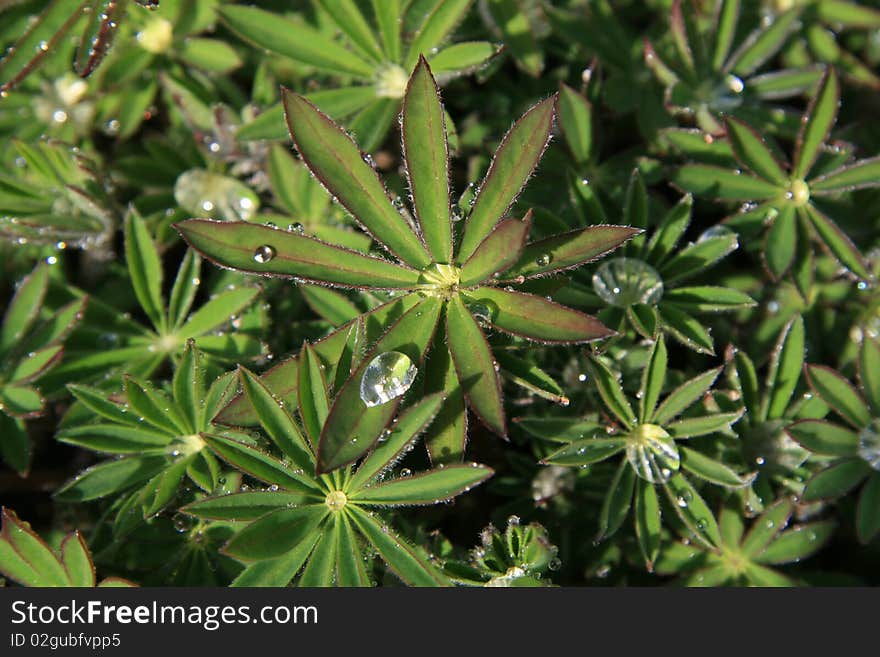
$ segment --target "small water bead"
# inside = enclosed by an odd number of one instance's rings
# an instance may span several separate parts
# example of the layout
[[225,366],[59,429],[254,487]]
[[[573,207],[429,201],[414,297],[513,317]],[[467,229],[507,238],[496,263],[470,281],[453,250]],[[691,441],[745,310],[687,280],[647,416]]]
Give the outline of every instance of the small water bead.
[[512,515],[508,517],[507,522],[508,526],[519,526],[521,522],[521,520],[519,516],[515,515]]
[[413,471],[408,468],[402,468],[399,474],[400,479],[401,478],[406,478],[411,477],[413,473],[411,472]]
[[735,237],[736,233],[724,225],[719,224],[709,228],[702,232],[697,241],[698,243],[717,238],[727,238],[732,236]]
[[276,253],[275,249],[272,246],[264,244],[256,248],[253,255],[253,260],[258,263],[265,264],[271,261],[275,257]]
[[302,234],[304,234],[305,230],[303,223],[296,222],[288,225],[287,230],[288,232],[292,232]]
[[180,533],[183,533],[190,530],[194,526],[195,522],[194,518],[183,513],[176,513],[172,518],[172,524],[175,530]]
[[251,219],[259,207],[259,201],[255,193],[246,185],[234,178],[209,172],[203,169],[191,169],[178,176],[174,189],[174,198],[183,209],[196,214],[207,213],[211,218],[233,221]]
[[552,255],[544,253],[538,256],[535,260],[535,264],[540,267],[544,267],[549,265],[552,260]]
[[360,382],[360,396],[366,407],[374,407],[388,402],[401,396],[407,392],[415,379],[418,369],[407,355],[396,351],[392,351],[378,354],[365,369]]
[[643,424],[638,426],[627,436],[626,457],[638,476],[652,483],[662,483],[668,480],[674,472],[678,471],[680,464],[680,456],[676,445],[673,439],[662,427],[652,424]]
[[875,470],[880,471],[880,418],[875,419],[860,432],[859,437],[858,455]]
[[734,75],[731,74],[725,77],[725,83],[728,89],[737,94],[743,93],[745,87],[744,83],[742,79]]
[[662,298],[664,287],[661,277],[653,267],[638,259],[622,257],[613,259],[604,263],[597,269],[592,278],[594,291],[602,300],[611,305],[623,308],[636,304],[656,304]]
[[474,303],[467,305],[473,317],[477,320],[477,322],[483,325],[490,323],[492,320],[493,315],[491,309],[486,304],[480,303]]

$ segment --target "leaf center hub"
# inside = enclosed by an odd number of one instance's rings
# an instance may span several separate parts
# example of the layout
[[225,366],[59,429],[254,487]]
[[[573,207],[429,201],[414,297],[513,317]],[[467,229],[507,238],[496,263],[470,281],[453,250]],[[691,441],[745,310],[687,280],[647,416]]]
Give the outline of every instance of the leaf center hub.
[[810,201],[810,189],[806,182],[802,180],[792,180],[789,184],[788,190],[785,195],[786,199],[792,203],[797,207],[803,207]]
[[406,92],[409,76],[405,70],[400,66],[396,64],[387,64],[377,70],[375,78],[375,85],[376,95],[380,97],[397,99],[403,98]]
[[434,263],[421,272],[421,278],[422,290],[433,296],[437,296],[448,299],[458,293],[460,281],[460,269],[452,265]]
[[328,493],[325,499],[326,506],[333,512],[337,512],[343,509],[347,503],[347,496],[342,490],[335,490]]

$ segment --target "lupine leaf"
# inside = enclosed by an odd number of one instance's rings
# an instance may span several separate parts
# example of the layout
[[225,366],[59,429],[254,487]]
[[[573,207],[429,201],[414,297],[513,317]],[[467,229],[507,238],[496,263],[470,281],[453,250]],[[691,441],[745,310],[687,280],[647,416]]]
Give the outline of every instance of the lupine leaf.
[[430,52],[432,48],[441,43],[464,18],[471,6],[473,0],[450,0],[442,2],[434,2],[415,32],[409,47],[404,64],[405,70],[411,70],[415,65],[419,56]]
[[828,136],[836,120],[840,97],[840,89],[838,79],[833,67],[829,66],[807,109],[796,144],[792,174],[793,179],[801,179],[806,177],[819,154],[821,146]]
[[829,467],[817,473],[807,482],[803,494],[803,500],[809,502],[824,499],[832,499],[841,497],[857,486],[871,471],[870,466],[860,458],[847,458],[837,461]]
[[45,266],[37,266],[32,272],[22,280],[6,310],[0,330],[0,352],[4,352],[24,337],[31,327],[38,316],[48,285],[49,268]]
[[777,536],[760,554],[753,558],[760,563],[777,565],[787,563],[800,561],[810,556],[823,547],[830,538],[835,525],[834,521],[829,520],[801,525],[788,530]]
[[783,416],[799,379],[803,364],[805,352],[805,333],[803,319],[798,315],[791,320],[783,330],[772,356],[766,384],[766,407],[761,414],[763,418],[778,418]]
[[328,513],[328,508],[323,504],[315,504],[306,506],[291,508],[282,508],[271,512],[254,521],[235,535],[223,548],[223,552],[238,559],[246,561],[255,561],[274,558],[294,549],[302,542],[308,539]]
[[724,463],[709,457],[696,450],[683,447],[679,447],[681,458],[681,466],[689,472],[714,484],[736,488],[746,486],[754,479],[754,475],[750,476],[742,476],[738,474]]
[[639,480],[636,488],[635,503],[636,533],[639,541],[639,545],[649,571],[653,571],[653,565],[659,555],[661,531],[661,512],[655,486]]
[[827,366],[817,365],[806,365],[805,371],[809,384],[818,395],[835,411],[857,429],[863,427],[870,422],[870,413],[862,398],[852,385],[841,375]]
[[710,547],[720,547],[722,543],[719,529],[714,516],[706,503],[689,481],[681,474],[676,473],[664,486],[671,504],[683,522],[699,541]]
[[313,443],[316,443],[329,412],[330,401],[326,382],[323,371],[323,367],[313,349],[309,344],[305,343],[302,349],[299,362],[299,375],[300,379],[298,388],[299,404],[299,413],[308,434],[312,439]]
[[625,449],[626,442],[625,438],[587,438],[575,441],[552,453],[543,459],[542,463],[566,466],[581,466],[602,461]]
[[795,209],[790,203],[781,207],[778,215],[773,221],[766,235],[764,248],[762,253],[766,267],[773,278],[778,280],[784,276],[791,266],[796,254],[798,238]]
[[822,455],[849,457],[856,456],[859,443],[858,434],[839,425],[821,420],[807,419],[788,425],[785,430],[790,437],[811,452]]
[[626,397],[620,384],[614,375],[602,361],[593,358],[588,364],[590,372],[595,380],[599,392],[608,409],[628,428],[635,424],[636,417]]
[[504,215],[513,203],[540,160],[549,140],[555,112],[556,98],[555,94],[532,107],[517,121],[504,137],[497,150],[465,224],[464,234],[456,257],[459,263],[466,261],[491,231],[494,226]]
[[162,279],[162,268],[158,253],[142,219],[132,209],[125,217],[125,250],[129,273],[137,299],[154,326],[161,329],[165,325],[164,306],[161,293]]
[[304,97],[284,90],[285,113],[292,138],[301,156],[311,171],[368,232],[404,261],[416,267],[424,267],[432,262],[424,244],[391,203],[383,184],[375,172],[363,159],[358,147],[342,129]]
[[431,504],[451,499],[472,488],[492,476],[494,470],[477,464],[453,464],[407,477],[390,479],[369,487],[363,488],[352,494],[352,498],[361,503],[383,505],[412,505]]
[[635,471],[624,458],[620,464],[604,498],[599,518],[599,531],[596,540],[601,540],[614,534],[623,523],[631,507],[636,476]]
[[727,135],[732,145],[735,156],[743,165],[763,179],[778,185],[784,185],[788,177],[770,149],[758,133],[748,125],[732,117],[726,117],[725,122]]
[[200,499],[181,508],[182,512],[201,518],[216,520],[244,521],[254,520],[277,509],[287,507],[300,506],[307,499],[300,493],[295,493],[279,491],[247,491]]
[[592,119],[592,106],[581,94],[561,82],[559,93],[559,125],[568,146],[578,164],[584,164],[589,160],[592,154],[592,136],[593,132]]
[[656,410],[651,419],[653,423],[663,425],[676,417],[702,397],[711,387],[720,373],[722,368],[716,368],[707,371],[685,382],[672,391],[664,400]]
[[864,159],[826,173],[810,181],[809,187],[812,194],[831,194],[865,188],[876,187],[880,182],[880,156],[868,159]]
[[684,190],[700,196],[724,200],[755,201],[772,198],[780,192],[780,187],[756,177],[746,173],[738,173],[734,171],[714,166],[698,164],[689,164],[679,168],[672,176],[672,180]]
[[505,272],[519,260],[531,225],[531,211],[522,220],[514,219],[503,220],[496,225],[461,268],[461,285],[466,287],[479,284],[492,278],[493,274]]
[[652,347],[648,361],[643,373],[640,389],[641,395],[639,399],[639,422],[644,423],[653,415],[658,400],[664,386],[668,361],[665,340],[660,335]]
[[880,530],[880,475],[875,472],[869,476],[868,480],[860,494],[856,511],[856,525],[859,538],[864,545],[874,538]]

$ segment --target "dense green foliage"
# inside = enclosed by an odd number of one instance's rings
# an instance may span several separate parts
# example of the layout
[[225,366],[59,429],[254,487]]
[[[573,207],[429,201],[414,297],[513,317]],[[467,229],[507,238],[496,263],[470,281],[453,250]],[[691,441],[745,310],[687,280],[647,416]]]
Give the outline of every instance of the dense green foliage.
[[0,160],[0,237],[3,319],[0,331],[0,574],[25,586],[231,585],[279,586],[797,585],[879,583],[880,514],[880,137],[873,119],[880,107],[880,3],[845,0],[303,0],[288,2],[28,0],[0,4]]

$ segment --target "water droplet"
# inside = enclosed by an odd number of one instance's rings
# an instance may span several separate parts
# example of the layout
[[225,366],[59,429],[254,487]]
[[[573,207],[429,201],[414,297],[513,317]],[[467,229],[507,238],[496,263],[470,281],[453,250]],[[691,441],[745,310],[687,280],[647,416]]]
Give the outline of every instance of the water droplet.
[[409,468],[402,468],[399,474],[400,479],[401,478],[406,478],[411,477],[413,473],[412,472]]
[[549,265],[552,260],[552,255],[544,253],[538,256],[535,260],[535,264],[540,267],[544,267]]
[[361,379],[360,388],[360,397],[367,407],[377,406],[388,402],[405,394],[412,384],[417,374],[418,370],[409,357],[402,353],[395,351],[380,353],[373,359],[365,369]]
[[668,480],[672,473],[678,471],[680,464],[680,456],[673,438],[662,427],[652,424],[643,424],[636,426],[632,432],[627,436],[626,457],[638,476],[652,483],[662,483]]
[[584,373],[580,373],[577,378],[579,382],[583,382],[587,381],[588,377],[588,375]]
[[865,461],[875,470],[880,471],[880,418],[875,419],[860,432],[859,437],[858,455]]
[[654,268],[641,260],[623,257],[610,260],[602,264],[595,272],[592,279],[594,290],[601,299],[611,305],[624,308],[636,304],[656,304],[662,298],[664,286],[659,274]]
[[735,232],[723,225],[719,224],[706,229],[700,236],[697,241],[698,243],[717,238],[727,238],[733,236],[737,236]]
[[515,515],[512,515],[508,517],[507,522],[508,526],[519,526],[521,522],[521,520],[519,516]]
[[193,518],[183,513],[176,513],[172,518],[172,523],[176,531],[182,533],[190,530],[195,524]]
[[734,93],[739,94],[744,91],[744,83],[742,79],[736,76],[731,74],[725,78],[725,83],[728,88]]
[[303,224],[298,222],[289,224],[287,228],[288,232],[292,232],[302,234],[306,231]]
[[253,260],[258,263],[265,264],[271,261],[275,257],[276,253],[275,249],[272,246],[264,244],[256,248],[253,255]]
[[196,214],[206,213],[213,218],[231,221],[251,219],[260,205],[257,196],[248,186],[236,179],[231,177],[209,172],[203,169],[191,169],[178,176],[174,188],[174,198],[183,209]]

